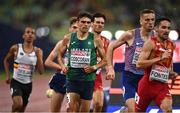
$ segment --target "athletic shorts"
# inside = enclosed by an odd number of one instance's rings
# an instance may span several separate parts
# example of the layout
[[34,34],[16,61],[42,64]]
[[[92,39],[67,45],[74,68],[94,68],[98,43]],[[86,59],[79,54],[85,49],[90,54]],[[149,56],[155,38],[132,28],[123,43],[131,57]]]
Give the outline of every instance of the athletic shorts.
[[26,106],[28,104],[30,95],[32,91],[32,83],[25,84],[21,83],[14,79],[11,80],[10,88],[12,97],[17,96],[21,96],[23,100],[23,106]]
[[122,80],[123,90],[124,92],[123,96],[125,100],[125,101],[130,98],[135,98],[135,95],[137,91],[138,85],[139,80],[142,78],[142,75],[133,74],[132,72],[127,71],[123,71]]
[[54,90],[54,91],[58,93],[65,94],[66,92],[66,75],[62,74],[58,72],[56,72],[52,77],[49,82],[49,87]]
[[87,100],[91,100],[92,98],[94,87],[94,81],[78,81],[68,80],[66,81],[67,83],[67,87],[66,85],[67,89],[67,93],[75,93],[79,94],[81,99]]
[[96,74],[95,84],[94,87],[94,91],[98,90],[96,89],[103,90],[102,83],[102,73],[101,72],[98,74]]
[[145,112],[148,106],[151,102],[153,99],[156,104],[156,105],[160,107],[162,100],[166,97],[170,99],[172,99],[172,97],[169,91],[169,89],[168,84],[163,83],[156,81],[151,81],[151,82],[146,79],[144,79],[144,77],[140,80],[138,90],[138,97],[136,101],[136,111],[139,112]]

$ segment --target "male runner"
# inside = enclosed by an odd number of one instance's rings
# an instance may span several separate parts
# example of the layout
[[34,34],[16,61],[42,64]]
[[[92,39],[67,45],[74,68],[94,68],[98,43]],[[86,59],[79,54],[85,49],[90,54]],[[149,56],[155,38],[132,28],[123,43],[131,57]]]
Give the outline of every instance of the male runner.
[[122,35],[118,40],[110,44],[107,51],[107,56],[108,70],[107,79],[113,79],[115,78],[115,74],[114,69],[112,65],[112,54],[114,49],[124,44],[126,45],[125,50],[125,68],[122,77],[122,81],[124,93],[123,96],[125,100],[125,105],[127,106],[128,110],[128,112],[134,112],[135,110],[135,94],[137,90],[139,80],[140,80],[144,73],[145,72],[141,69],[137,69],[136,67],[136,63],[138,59],[142,47],[144,43],[149,37],[151,34],[152,36],[152,31],[154,27],[155,17],[155,13],[153,10],[147,9],[145,9],[140,12],[140,24],[141,26],[142,27],[131,30],[129,30]]
[[[58,52],[58,50],[62,41],[59,41],[46,60],[45,63],[46,66],[57,70],[57,71],[52,77],[49,83],[49,87],[53,90],[53,93],[51,99],[51,112],[59,112],[61,108],[61,105],[63,101],[65,93],[66,93],[66,89],[65,85],[66,81],[66,76],[61,72],[61,68],[60,65],[55,62],[54,61],[55,58],[57,58]],[[72,17],[70,21],[69,33],[70,32],[76,32],[78,27],[77,24],[77,17]],[[67,64],[67,55],[63,56],[66,57],[65,59],[64,57],[64,62],[66,62]]]
[[173,76],[177,76],[177,73],[174,72],[171,67],[172,67],[172,63],[173,51],[175,48],[175,43],[172,42],[168,37],[170,31],[171,23],[170,19],[166,18],[161,18],[156,21],[155,25],[155,29],[157,36],[154,36],[147,41],[144,45],[143,49],[137,62],[137,67],[146,69],[143,77],[140,81],[138,87],[138,97],[139,97],[136,103],[136,111],[139,112],[145,112],[148,106],[153,99],[157,105],[161,108],[163,112],[172,112],[172,97],[170,93],[167,81],[168,81],[170,75]]
[[[66,34],[63,40],[62,45],[59,50],[60,52],[59,58],[61,59],[61,65],[62,69],[67,75],[67,94],[69,101],[68,100],[69,108],[70,112],[89,112],[90,108],[90,105],[93,93],[94,87],[94,81],[96,77],[96,70],[99,68],[103,67],[106,63],[106,61],[104,53],[105,53],[103,47],[102,43],[99,38],[95,38],[98,37],[92,33],[88,32],[91,25],[92,18],[90,14],[85,12],[86,13],[80,13],[78,16],[78,31],[75,33]],[[62,61],[62,57],[66,50],[68,50],[68,67],[64,65]],[[99,55],[100,56],[102,60],[97,64],[97,62],[96,51],[98,51]]]
[[[95,82],[93,96],[93,109],[94,107],[93,111],[96,112],[101,112],[102,110],[104,99],[104,95],[102,83],[102,69],[98,69],[96,73],[96,77]],[[100,35],[100,34],[104,28],[104,25],[106,21],[106,18],[104,14],[99,13],[95,13],[93,16],[93,19],[92,32],[98,36],[98,38],[100,38],[103,44],[103,46],[106,53],[109,44],[109,40],[103,36]],[[101,61],[101,58],[97,56],[98,63],[99,62]]]
[[[31,27],[26,27],[25,31],[22,38],[24,39],[24,42],[21,44],[16,44],[11,47],[4,60],[4,65],[6,73],[6,81],[9,85],[10,82],[10,86],[13,103],[12,108],[12,112],[24,112],[28,103],[29,97],[31,93],[32,89],[32,76],[36,66],[38,70],[41,75],[44,70],[43,63],[42,56],[43,58],[43,53],[41,49],[39,48],[34,46],[33,44],[36,38],[35,35],[35,29],[34,29]],[[11,60],[14,59],[14,63],[13,67],[14,67],[12,80],[11,80],[9,68],[9,60]]]

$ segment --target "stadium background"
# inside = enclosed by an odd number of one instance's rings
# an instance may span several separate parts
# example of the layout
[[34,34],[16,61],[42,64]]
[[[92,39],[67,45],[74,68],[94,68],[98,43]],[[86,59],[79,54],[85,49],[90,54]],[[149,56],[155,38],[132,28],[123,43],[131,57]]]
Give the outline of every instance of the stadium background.
[[[6,99],[3,101],[11,101],[8,93],[9,87],[2,85],[4,82],[4,76],[3,60],[5,55],[8,51],[11,45],[17,43],[22,42],[21,36],[26,25],[27,26],[33,26],[37,29],[40,29],[37,33],[37,39],[35,45],[43,49],[44,55],[44,60],[45,60],[54,46],[57,41],[62,39],[63,35],[67,33],[69,24],[69,19],[71,16],[75,16],[81,11],[87,11],[91,13],[98,12],[104,13],[107,17],[107,22],[104,29],[111,32],[113,36],[111,41],[115,40],[115,32],[118,30],[124,30],[131,29],[135,27],[139,27],[139,11],[145,8],[155,9],[157,18],[164,16],[171,18],[173,23],[172,29],[177,31],[180,35],[180,0],[52,0],[54,1],[48,0],[1,0],[0,3],[0,80],[0,111],[8,111],[10,108],[10,102],[6,105],[6,109],[1,100]],[[120,86],[121,88],[120,79],[121,71],[123,68],[123,48],[118,48],[114,54],[115,65],[116,73],[118,78],[111,84],[111,88],[105,92],[110,92],[110,98],[108,103],[109,107],[114,106],[112,111],[119,108],[123,104],[121,92]],[[177,47],[175,52],[176,56],[174,58],[174,67],[176,71],[180,72],[179,65],[180,67],[180,37],[176,42],[178,46]],[[174,99],[174,107],[180,107],[179,103],[180,103],[180,86],[174,86],[175,90]],[[47,76],[43,77],[42,76],[39,78],[46,78],[42,86],[44,86],[41,93],[48,88],[47,84],[51,73],[46,73]],[[104,84],[108,89],[110,82]],[[36,76],[34,81],[39,80]],[[52,70],[47,69],[47,72],[52,71]],[[178,84],[180,80],[177,80],[176,83]],[[46,106],[42,104],[43,108]],[[1,93],[6,92],[7,94]]]

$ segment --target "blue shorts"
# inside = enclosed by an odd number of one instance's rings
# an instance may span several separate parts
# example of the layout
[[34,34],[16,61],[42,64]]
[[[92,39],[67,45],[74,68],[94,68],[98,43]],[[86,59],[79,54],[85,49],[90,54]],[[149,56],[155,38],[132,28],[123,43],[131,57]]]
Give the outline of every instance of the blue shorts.
[[56,72],[52,77],[49,82],[49,87],[55,91],[56,92],[64,94],[66,93],[66,75],[62,74],[58,72]]
[[135,95],[137,91],[138,85],[138,83],[142,77],[142,75],[135,74],[131,72],[127,71],[123,71],[122,79],[122,83],[124,92],[123,96],[125,100],[125,101],[130,98],[135,98]]
[[94,81],[77,81],[67,80],[67,93],[73,93],[71,92],[79,94],[81,99],[87,100],[91,100],[93,95],[94,87]]

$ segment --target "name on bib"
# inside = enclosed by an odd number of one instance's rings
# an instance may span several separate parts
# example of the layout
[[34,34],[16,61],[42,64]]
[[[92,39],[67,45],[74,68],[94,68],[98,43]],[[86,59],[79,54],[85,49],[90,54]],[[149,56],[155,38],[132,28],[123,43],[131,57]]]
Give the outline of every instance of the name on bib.
[[90,65],[91,55],[91,49],[72,49],[70,53],[70,66],[74,68],[84,68],[84,66],[89,65]]
[[166,83],[168,82],[169,74],[169,69],[166,67],[158,65],[153,65],[150,73],[150,80],[156,80],[161,82]]

